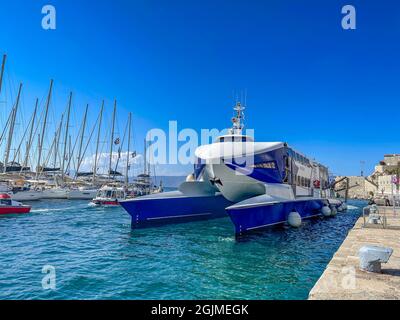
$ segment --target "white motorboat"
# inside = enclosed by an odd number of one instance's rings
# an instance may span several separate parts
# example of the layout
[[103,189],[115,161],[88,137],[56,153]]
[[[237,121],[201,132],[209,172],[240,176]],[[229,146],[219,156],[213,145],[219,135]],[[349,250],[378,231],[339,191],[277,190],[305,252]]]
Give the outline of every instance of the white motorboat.
[[126,195],[125,188],[115,186],[111,186],[107,185],[101,188],[93,199],[92,204],[99,206],[119,206],[121,201],[125,200],[126,199]]

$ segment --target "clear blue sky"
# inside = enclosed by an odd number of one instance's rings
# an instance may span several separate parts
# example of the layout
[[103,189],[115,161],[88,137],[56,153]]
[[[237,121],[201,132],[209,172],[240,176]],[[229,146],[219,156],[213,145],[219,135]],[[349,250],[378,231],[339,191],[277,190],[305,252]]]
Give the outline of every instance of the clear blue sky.
[[[80,0],[17,0],[9,1],[1,0],[0,13],[0,53],[6,52],[9,57],[9,71],[17,81],[24,81],[28,103],[35,95],[44,96],[50,78],[55,78],[57,99],[64,102],[70,89],[75,92],[82,106],[87,102],[96,107],[95,112],[91,112],[92,121],[96,115],[101,99],[106,98],[110,110],[112,98],[117,97],[120,107],[120,117],[125,117],[127,110],[132,110],[136,120],[135,132],[137,140],[141,140],[146,130],[152,127],[167,128],[168,120],[178,120],[180,128],[227,128],[232,113],[233,91],[248,90],[247,127],[254,128],[257,141],[286,141],[301,151],[325,163],[337,174],[359,174],[361,160],[365,160],[367,172],[387,153],[400,152],[399,136],[400,104],[400,3],[396,1],[333,1],[285,0],[264,1],[232,0],[228,1]],[[57,31],[46,31],[41,28],[41,6],[52,3],[57,9]],[[357,30],[342,30],[341,25],[341,7],[346,4],[353,4],[357,10]]]

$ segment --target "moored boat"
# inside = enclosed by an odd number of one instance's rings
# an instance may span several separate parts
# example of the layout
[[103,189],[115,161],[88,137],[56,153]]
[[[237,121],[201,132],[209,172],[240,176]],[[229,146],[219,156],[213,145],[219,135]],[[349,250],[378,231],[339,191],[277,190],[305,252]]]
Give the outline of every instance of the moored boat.
[[179,188],[179,192],[165,193],[124,201],[121,204],[132,217],[132,229],[151,225],[155,222],[162,224],[220,217],[223,206],[235,226],[235,233],[239,234],[268,226],[286,223],[297,227],[301,225],[302,220],[316,216],[325,216],[332,215],[344,208],[341,201],[328,199],[329,183],[328,169],[324,166],[296,151],[283,142],[255,142],[253,138],[242,134],[244,114],[242,105],[238,102],[234,108],[236,116],[232,119],[233,125],[228,134],[219,137],[213,144],[197,147],[195,171]]
[[29,181],[21,180],[8,180],[8,185],[2,184],[1,189],[0,187],[1,192],[7,190],[6,192],[10,195],[13,200],[18,201],[36,201],[41,199],[43,195],[42,190],[34,188]]
[[279,224],[288,223],[294,226],[299,226],[304,219],[329,213],[334,214],[341,205],[341,200],[329,200],[329,177],[327,168],[290,147],[286,142],[255,142],[253,138],[242,134],[243,126],[242,120],[244,107],[238,103],[234,109],[236,114],[233,120],[233,126],[228,135],[220,137],[213,144],[199,147],[196,151],[198,162],[197,171],[205,170],[223,196],[235,203],[226,209],[235,227],[236,234],[241,234],[253,230]]
[[81,187],[80,188],[76,188],[72,189],[67,192],[67,198],[70,200],[90,200],[96,197],[97,193],[98,193],[98,189]]
[[60,187],[56,187],[54,188],[47,188],[42,191],[42,199],[67,199],[68,193],[69,190],[65,188]]
[[40,191],[28,189],[24,190],[17,189],[13,189],[12,193],[11,191],[11,196],[13,200],[18,201],[36,201],[41,199],[44,192]]
[[226,216],[225,208],[232,203],[220,194],[205,194],[189,195],[179,191],[172,191],[170,192],[158,193],[123,201],[119,204],[131,215],[131,226],[133,229],[142,228],[177,223],[182,223],[224,217]]
[[119,206],[121,201],[125,200],[126,196],[125,189],[121,187],[106,185],[101,188],[93,199],[91,203],[97,206],[110,206],[112,207]]

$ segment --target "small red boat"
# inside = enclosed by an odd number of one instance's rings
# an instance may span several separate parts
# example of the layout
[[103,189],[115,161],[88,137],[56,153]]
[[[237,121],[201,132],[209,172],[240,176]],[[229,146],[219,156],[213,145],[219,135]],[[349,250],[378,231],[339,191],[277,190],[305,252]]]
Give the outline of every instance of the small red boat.
[[0,215],[15,214],[26,214],[30,212],[31,208],[30,206],[23,205],[22,203],[12,200],[9,194],[5,193],[1,193],[0,196]]

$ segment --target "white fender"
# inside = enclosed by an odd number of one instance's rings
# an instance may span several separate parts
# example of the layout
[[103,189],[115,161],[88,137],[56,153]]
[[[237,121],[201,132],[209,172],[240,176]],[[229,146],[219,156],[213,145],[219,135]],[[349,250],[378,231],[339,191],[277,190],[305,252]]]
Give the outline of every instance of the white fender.
[[287,221],[289,225],[296,228],[300,227],[302,223],[302,219],[299,213],[295,211],[293,211],[288,215],[288,219]]
[[329,206],[324,206],[323,208],[322,206],[321,213],[326,217],[327,217],[331,215],[331,208],[330,210]]

